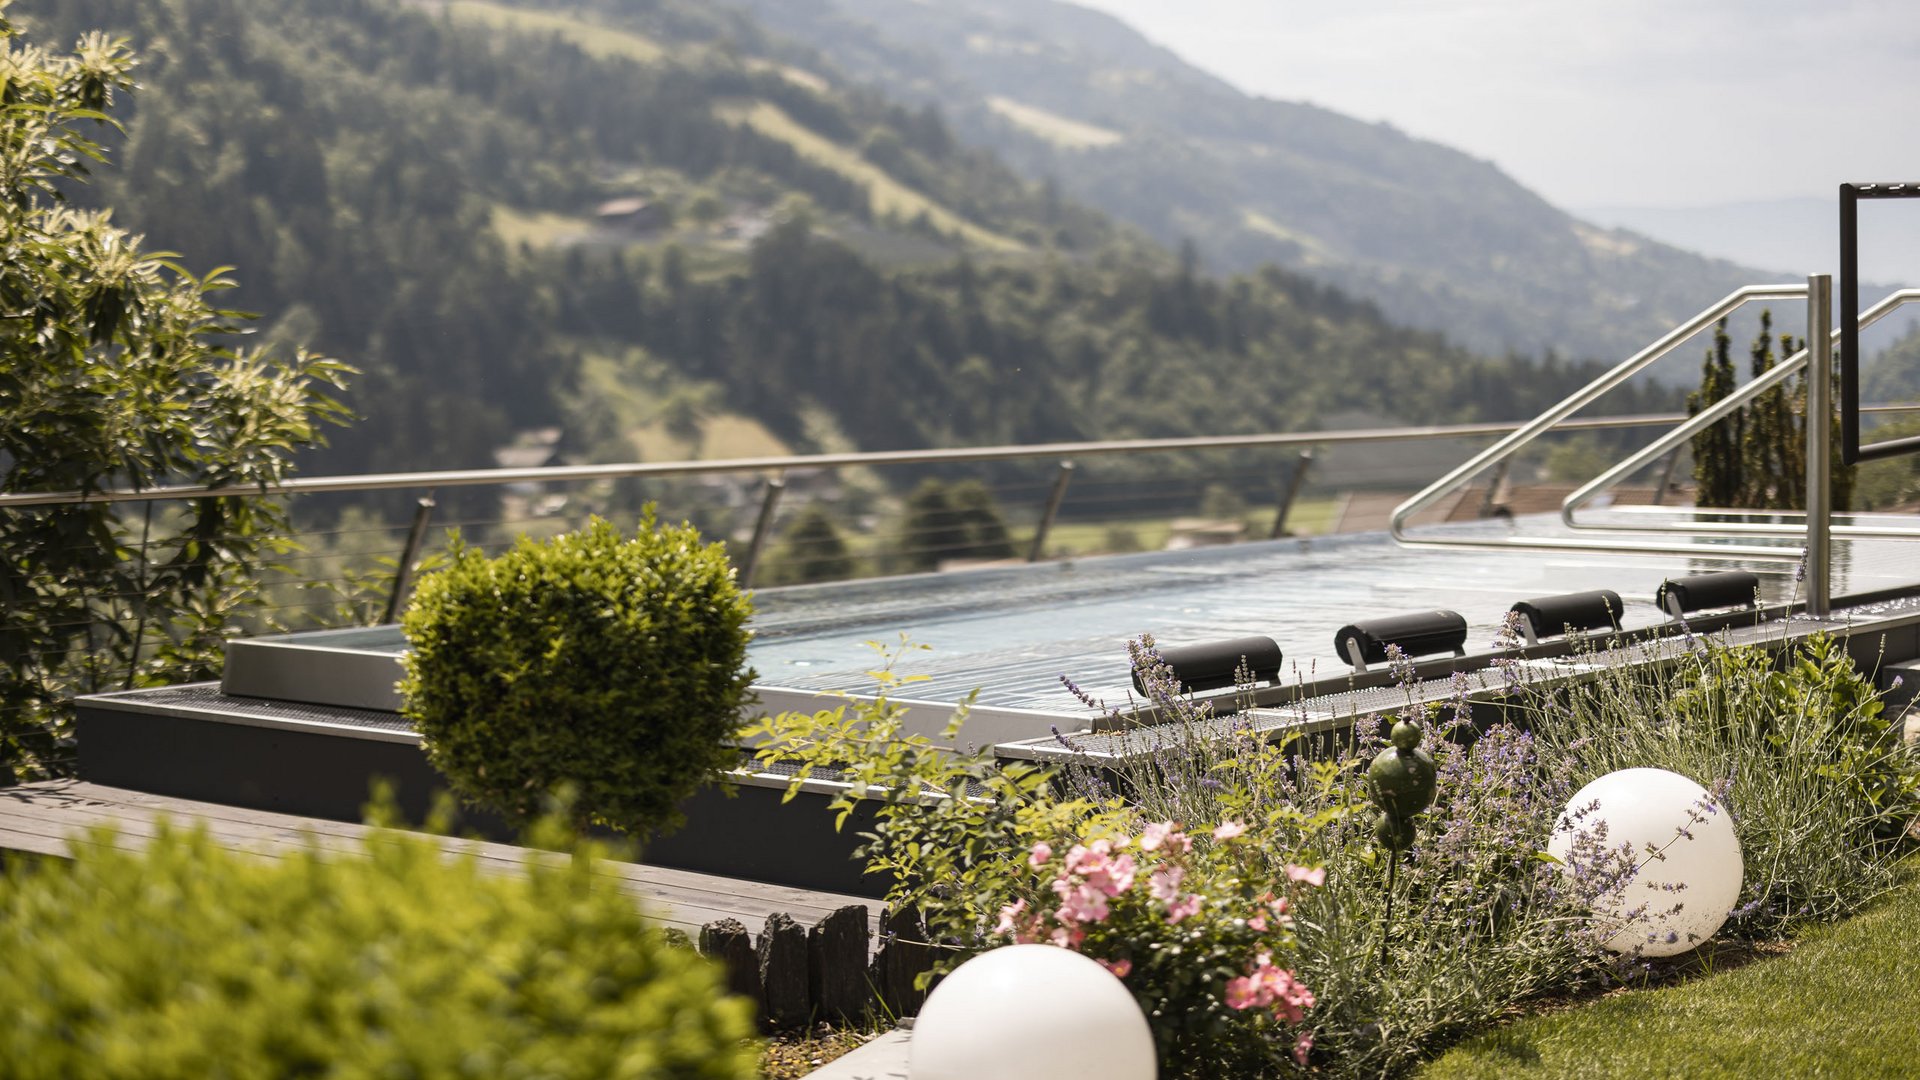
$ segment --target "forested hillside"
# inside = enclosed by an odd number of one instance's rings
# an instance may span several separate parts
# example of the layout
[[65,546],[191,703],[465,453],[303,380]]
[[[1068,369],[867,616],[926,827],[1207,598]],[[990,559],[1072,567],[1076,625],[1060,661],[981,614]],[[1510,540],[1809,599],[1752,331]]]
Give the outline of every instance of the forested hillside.
[[987,153],[962,147],[935,108],[892,104],[739,18],[675,0],[623,5],[404,4],[387,0],[33,0],[14,9],[40,40],[69,42],[93,27],[129,37],[144,60],[125,138],[77,199],[115,206],[119,219],[195,267],[238,266],[236,305],[262,312],[269,337],[310,344],[363,368],[349,402],[364,418],[309,467],[344,470],[474,466],[523,428],[559,425],[574,456],[634,454],[618,404],[681,398],[754,418],[795,448],[817,443],[823,422],[842,440],[870,448],[1310,427],[1330,409],[1361,408],[1411,421],[1522,416],[1588,372],[1518,357],[1484,358],[1384,320],[1369,303],[1272,267],[1223,281],[1011,169]]
[[[1527,190],[1486,160],[1312,104],[1256,98],[1188,64],[1108,15],[1056,0],[725,0],[819,51],[848,73],[908,102],[939,102],[964,139],[994,149],[1032,178],[1054,177],[1064,191],[1172,245],[1190,237],[1212,265],[1231,271],[1272,263],[1304,271],[1375,301],[1398,322],[1444,330],[1455,340],[1485,350],[1556,348],[1571,355],[1621,359],[1732,289],[1768,276],[1632,234],[1582,222]],[[607,0],[643,8],[647,0]]]

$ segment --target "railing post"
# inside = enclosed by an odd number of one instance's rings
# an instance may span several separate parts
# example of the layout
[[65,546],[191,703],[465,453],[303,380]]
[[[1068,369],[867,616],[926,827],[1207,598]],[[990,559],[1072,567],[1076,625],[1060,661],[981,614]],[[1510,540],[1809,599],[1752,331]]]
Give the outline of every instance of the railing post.
[[767,480],[761,505],[749,546],[739,569],[739,587],[750,589],[785,486],[785,471],[781,470]]
[[408,589],[420,546],[423,542],[435,504],[431,489],[427,495],[418,499],[414,516],[395,574],[394,581],[381,620],[381,624],[390,624],[396,621],[399,607]]
[[1071,460],[1062,460],[1060,464],[1041,519],[1038,524],[1027,558],[1028,563],[1038,562],[1044,554],[1045,544],[1060,507],[1066,494],[1075,466]]
[[1489,479],[1489,485],[1483,498],[1477,516],[1483,519],[1493,516],[1497,503],[1497,498],[1501,488],[1509,476],[1510,459],[1502,459],[1496,466],[1492,475]]
[[1305,478],[1314,459],[1311,449],[1299,452],[1281,495],[1268,539],[1277,539],[1287,535],[1286,522],[1292,506],[1303,487]]
[[1831,560],[1831,471],[1833,408],[1831,388],[1833,362],[1832,323],[1832,275],[1813,275],[1808,278],[1807,335],[1810,350],[1808,364],[1805,433],[1807,480],[1807,533],[1805,555],[1806,614],[1811,618],[1824,619],[1830,614]]
[[1681,446],[1676,446],[1666,456],[1652,499],[1652,505],[1663,506],[1669,488],[1681,453]]

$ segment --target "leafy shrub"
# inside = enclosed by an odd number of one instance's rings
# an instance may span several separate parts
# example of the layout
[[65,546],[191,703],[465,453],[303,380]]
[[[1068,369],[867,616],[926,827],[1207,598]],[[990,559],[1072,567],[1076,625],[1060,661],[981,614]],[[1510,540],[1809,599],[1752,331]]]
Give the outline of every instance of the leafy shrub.
[[691,951],[673,947],[643,924],[631,901],[614,890],[590,890],[590,860],[532,868],[525,877],[483,873],[472,858],[447,859],[431,839],[375,833],[360,857],[325,857],[311,849],[273,861],[229,854],[196,832],[168,828],[142,853],[114,849],[111,833],[97,833],[73,862],[17,871],[0,884],[0,948],[8,974],[0,983],[0,1072],[20,1080],[306,1076],[748,1078],[756,1075],[749,1002],[723,996],[721,973]]
[[[854,781],[839,807],[866,797],[884,802],[864,857],[898,878],[892,899],[922,906],[951,963],[1008,939],[1053,941],[1120,969],[1153,1026],[1164,1076],[1276,1075],[1304,1068],[1318,1075],[1377,1076],[1398,1073],[1465,1033],[1499,1021],[1527,1000],[1647,976],[1650,963],[1602,949],[1606,928],[1590,916],[1654,857],[1577,844],[1564,867],[1545,852],[1562,809],[1585,782],[1620,767],[1665,767],[1699,779],[1733,816],[1747,858],[1747,894],[1722,936],[1771,937],[1795,921],[1851,912],[1888,883],[1896,836],[1914,816],[1920,760],[1882,713],[1869,683],[1832,639],[1813,637],[1777,663],[1764,650],[1672,640],[1587,682],[1527,682],[1525,669],[1509,665],[1504,719],[1482,729],[1471,716],[1469,677],[1456,674],[1451,702],[1416,702],[1411,663],[1393,665],[1408,698],[1395,716],[1364,718],[1332,745],[1264,737],[1184,695],[1147,637],[1130,648],[1148,700],[1167,722],[1131,735],[1123,754],[1052,771],[958,753],[959,714],[940,741],[902,733],[899,708],[887,702],[762,722],[766,754],[841,769]],[[1439,770],[1437,798],[1393,878],[1372,834],[1364,772],[1398,715],[1453,736],[1430,745]],[[907,679],[881,671],[883,691]]]
[[1913,816],[1920,784],[1920,753],[1902,742],[1899,727],[1886,717],[1869,678],[1857,670],[1837,640],[1820,633],[1792,646],[1779,661],[1760,649],[1695,638],[1686,649],[1650,647],[1641,664],[1610,667],[1595,680],[1566,690],[1529,692],[1523,706],[1545,754],[1561,759],[1577,785],[1617,769],[1644,766],[1670,769],[1708,785],[1723,785],[1748,869],[1734,929],[1750,933],[1770,931],[1807,918],[1828,919],[1850,912],[1893,883],[1893,855],[1886,843]]
[[[198,277],[113,224],[109,213],[66,208],[64,195],[103,155],[97,122],[132,85],[126,44],[96,33],[82,37],[72,53],[49,52],[27,39],[0,1],[0,99],[0,357],[0,492],[15,493],[186,485],[268,485],[290,474],[295,450],[323,443],[322,426],[347,417],[331,395],[350,369],[328,359],[234,348],[246,317],[214,306],[213,294],[234,285],[220,270]],[[257,593],[265,564],[286,550],[287,517],[277,500],[254,495],[127,509],[106,502],[19,508],[0,517],[0,783],[61,773],[71,768],[73,695],[208,678],[218,671],[237,605]]]
[[[763,738],[762,758],[799,763],[792,791],[820,769],[834,768],[850,785],[833,803],[843,821],[859,799],[878,801],[875,829],[859,852],[869,870],[893,875],[889,904],[920,910],[936,943],[948,950],[938,969],[948,969],[976,952],[1014,941],[1043,941],[1081,951],[1121,977],[1149,1020],[1164,1077],[1254,1076],[1290,1054],[1304,1059],[1312,1044],[1302,1025],[1315,994],[1289,968],[1298,896],[1324,879],[1319,870],[1282,860],[1275,875],[1265,873],[1268,837],[1233,819],[1156,820],[1088,774],[1070,775],[1025,763],[1000,763],[959,746],[964,705],[939,739],[904,732],[904,712],[886,693],[915,678],[894,673],[892,653],[876,672],[881,692],[873,701],[809,715],[785,714],[759,722],[749,733]],[[1303,836],[1317,823],[1300,821]]]
[[1050,845],[1038,843],[1027,854],[1033,877],[1008,883],[1021,894],[1002,907],[995,933],[1020,943],[1045,941],[1095,958],[1128,985],[1145,1013],[1166,1075],[1258,1072],[1286,1030],[1298,1031],[1293,1052],[1303,1065],[1313,1041],[1300,1026],[1317,998],[1287,967],[1294,944],[1294,894],[1324,882],[1324,871],[1292,864],[1277,883],[1259,875],[1245,824],[1230,820],[1192,835],[1173,822],[1148,823],[1138,836],[1105,836],[1074,846],[1058,859]]
[[536,816],[548,794],[565,784],[573,790],[581,819],[622,829],[647,830],[680,823],[677,805],[715,772],[738,762],[732,744],[754,672],[744,666],[751,604],[738,590],[721,545],[703,545],[691,526],[657,526],[650,506],[631,539],[597,517],[582,531],[538,543],[526,538],[497,559],[460,546],[446,569],[424,578],[403,623],[410,643],[403,689],[406,713],[422,734],[429,758],[462,797],[522,822]]
[[[1575,898],[1556,888],[1560,875],[1537,856],[1571,787],[1541,766],[1528,735],[1499,725],[1467,749],[1441,740],[1430,746],[1439,767],[1439,792],[1412,851],[1402,858],[1389,903],[1386,855],[1376,848],[1364,780],[1366,763],[1384,746],[1393,718],[1363,720],[1337,745],[1311,747],[1285,736],[1269,739],[1214,718],[1184,695],[1146,637],[1130,649],[1149,704],[1160,708],[1170,724],[1132,736],[1115,784],[1151,813],[1195,820],[1237,819],[1249,827],[1248,879],[1287,883],[1296,864],[1316,865],[1325,875],[1324,887],[1291,893],[1296,934],[1290,955],[1295,977],[1313,989],[1317,1003],[1304,1019],[1313,1068],[1333,1075],[1378,1076],[1404,1068],[1461,1028],[1491,1020],[1525,997],[1574,983],[1592,966],[1593,942],[1579,934]],[[1443,719],[1411,701],[1401,712],[1436,726],[1459,728],[1471,723],[1463,680]],[[1288,1064],[1274,1053],[1269,1072]]]

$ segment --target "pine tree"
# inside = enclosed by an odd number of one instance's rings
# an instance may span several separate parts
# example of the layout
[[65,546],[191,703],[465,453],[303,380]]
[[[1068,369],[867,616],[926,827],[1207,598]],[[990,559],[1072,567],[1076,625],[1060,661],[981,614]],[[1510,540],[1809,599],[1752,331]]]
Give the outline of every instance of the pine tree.
[[[1697,490],[1696,501],[1699,506],[1724,507],[1737,505],[1741,494],[1739,453],[1744,433],[1744,418],[1739,411],[1693,436],[1691,444],[1694,456],[1694,474]],[[1735,378],[1730,357],[1730,339],[1724,317],[1716,326],[1713,346],[1704,357],[1700,389],[1688,396],[1688,415],[1696,415],[1722,400],[1734,390]]]
[[[1698,506],[1755,510],[1802,510],[1806,506],[1807,380],[1804,373],[1796,381],[1771,388],[1693,438]],[[1705,356],[1700,389],[1688,396],[1688,415],[1695,416],[1734,391],[1736,384],[1724,318],[1716,327],[1714,346]],[[1829,421],[1829,438],[1835,447],[1830,493],[1834,511],[1850,510],[1855,468],[1838,464],[1838,414]],[[1762,312],[1760,332],[1749,349],[1751,377],[1758,379],[1777,365],[1770,312]],[[1791,356],[1807,345],[1787,334],[1778,335],[1779,357]],[[1830,400],[1837,399],[1837,378]]]

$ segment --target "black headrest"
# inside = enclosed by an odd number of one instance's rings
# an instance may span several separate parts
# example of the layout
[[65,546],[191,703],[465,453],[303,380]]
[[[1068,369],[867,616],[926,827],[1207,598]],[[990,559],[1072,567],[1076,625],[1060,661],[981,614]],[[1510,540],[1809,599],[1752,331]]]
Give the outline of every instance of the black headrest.
[[[1228,640],[1160,649],[1160,657],[1173,671],[1183,692],[1198,692],[1235,686],[1235,672],[1244,664],[1256,682],[1278,683],[1283,659],[1281,648],[1269,636],[1250,636]],[[1138,692],[1145,693],[1140,671],[1133,672],[1133,685]]]
[[1671,614],[1676,606],[1681,613],[1714,608],[1755,607],[1759,580],[1755,574],[1745,571],[1724,571],[1697,575],[1664,581],[1656,593],[1656,604]]
[[1335,651],[1344,659],[1351,659],[1349,642],[1357,642],[1362,660],[1368,663],[1386,662],[1386,645],[1395,644],[1410,657],[1442,652],[1463,652],[1468,630],[1465,618],[1454,611],[1435,610],[1415,614],[1374,619],[1354,623],[1342,628],[1335,636]]
[[1620,595],[1610,590],[1598,590],[1521,600],[1510,608],[1526,619],[1536,639],[1559,635],[1569,630],[1580,631],[1607,628],[1618,631],[1621,627],[1620,618],[1623,607]]

